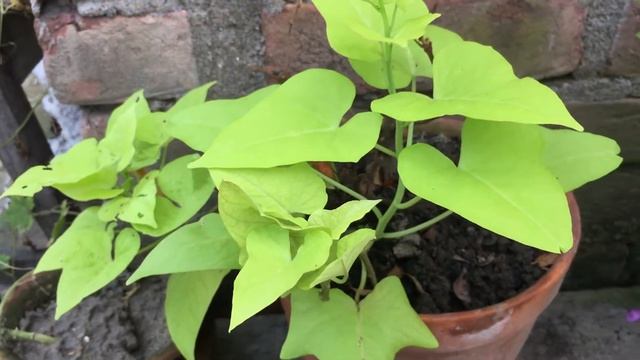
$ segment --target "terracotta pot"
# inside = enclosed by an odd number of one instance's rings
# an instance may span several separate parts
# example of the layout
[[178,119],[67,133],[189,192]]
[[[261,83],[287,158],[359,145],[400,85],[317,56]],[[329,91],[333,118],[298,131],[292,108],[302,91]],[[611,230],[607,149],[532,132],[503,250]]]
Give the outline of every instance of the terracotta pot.
[[[514,297],[495,305],[471,311],[448,313],[435,315],[421,314],[422,319],[440,342],[439,349],[429,350],[418,348],[406,348],[399,353],[396,359],[401,360],[421,359],[450,360],[467,360],[471,359],[494,360],[512,360],[516,358],[527,339],[537,319],[556,296],[578,248],[581,236],[581,223],[579,207],[572,193],[567,195],[572,219],[574,245],[571,251],[560,256],[548,272],[528,289]],[[290,302],[287,298],[281,301],[288,319],[290,312]],[[306,357],[307,360],[314,359],[316,357]]]

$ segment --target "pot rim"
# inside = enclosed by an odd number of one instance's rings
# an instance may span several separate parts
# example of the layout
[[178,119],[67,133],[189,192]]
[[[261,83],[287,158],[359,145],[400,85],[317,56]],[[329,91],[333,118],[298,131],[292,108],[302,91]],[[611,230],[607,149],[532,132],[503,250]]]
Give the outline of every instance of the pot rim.
[[580,209],[573,193],[571,192],[566,194],[571,215],[572,229],[574,244],[570,251],[563,254],[557,259],[547,273],[540,278],[532,285],[515,296],[496,304],[473,310],[460,311],[437,314],[419,314],[420,318],[428,324],[445,324],[454,321],[459,322],[461,321],[493,316],[503,312],[507,309],[516,307],[527,302],[538,294],[554,286],[563,279],[574,258],[581,239],[581,222]]

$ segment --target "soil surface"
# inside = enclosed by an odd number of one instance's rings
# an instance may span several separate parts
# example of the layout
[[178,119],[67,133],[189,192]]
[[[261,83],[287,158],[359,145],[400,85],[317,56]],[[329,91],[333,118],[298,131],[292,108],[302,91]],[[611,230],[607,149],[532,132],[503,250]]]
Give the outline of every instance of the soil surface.
[[27,313],[20,323],[20,329],[54,336],[57,340],[52,346],[23,341],[11,344],[10,348],[20,358],[26,360],[36,360],[105,359],[106,353],[110,359],[129,360],[148,359],[166,348],[170,343],[164,320],[163,306],[165,283],[163,278],[154,277],[141,281],[139,287],[124,287],[126,277],[122,277],[96,294],[87,298],[57,321],[53,321],[56,303],[52,302],[41,308]]
[[[488,231],[456,215],[452,215],[434,226],[420,233],[393,240],[381,240],[376,242],[369,253],[379,279],[388,275],[397,275],[401,278],[413,307],[420,313],[440,313],[470,310],[499,303],[526,289],[545,274],[555,257],[533,248],[528,247]],[[385,155],[371,154],[357,164],[340,165],[336,170],[340,181],[370,198],[383,198],[383,208],[388,205],[394,193],[397,180],[395,169],[395,160]],[[442,213],[446,210],[428,202],[423,202],[411,208],[398,213],[390,224],[387,231],[399,231],[423,222]],[[416,141],[428,143],[438,148],[455,162],[459,159],[460,141],[441,135],[428,137],[416,137]],[[332,189],[330,205],[336,206],[351,199]],[[370,215],[358,225],[376,228],[377,219]],[[411,199],[412,194],[407,194],[405,201]],[[358,265],[352,271],[359,273]],[[351,278],[360,278],[353,273]]]

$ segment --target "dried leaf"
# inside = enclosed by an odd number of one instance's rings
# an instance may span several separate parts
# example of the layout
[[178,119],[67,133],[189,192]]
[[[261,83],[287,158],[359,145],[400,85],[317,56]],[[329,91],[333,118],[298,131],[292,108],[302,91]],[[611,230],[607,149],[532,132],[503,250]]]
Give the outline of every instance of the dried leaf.
[[453,285],[453,290],[456,297],[464,303],[467,304],[471,302],[471,299],[468,282],[466,278],[467,271],[465,268],[455,281]]
[[534,264],[541,268],[545,270],[547,270],[554,264],[556,260],[559,256],[558,254],[548,253],[543,253],[536,258],[532,264]]

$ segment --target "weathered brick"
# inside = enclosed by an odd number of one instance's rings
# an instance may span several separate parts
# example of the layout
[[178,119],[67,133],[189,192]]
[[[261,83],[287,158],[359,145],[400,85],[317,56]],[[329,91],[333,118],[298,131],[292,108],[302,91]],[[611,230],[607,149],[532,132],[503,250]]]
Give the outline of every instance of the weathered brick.
[[618,29],[613,45],[610,56],[610,66],[607,72],[614,75],[633,76],[640,75],[640,40],[636,35],[640,30],[640,4],[632,0],[627,6],[625,10],[625,16]]
[[568,108],[575,118],[584,126],[587,131],[610,137],[616,140],[622,148],[622,155],[626,163],[640,163],[640,143],[638,140],[638,134],[640,134],[640,100],[636,99],[627,99],[614,101],[594,103],[569,103]]
[[303,70],[310,68],[327,68],[336,70],[349,76],[357,85],[360,92],[366,91],[368,88],[352,69],[347,60],[332,50],[329,45],[326,34],[326,26],[322,17],[312,4],[304,3],[299,8],[293,4],[285,5],[281,12],[272,13],[264,11],[262,18],[262,29],[265,39],[265,54],[263,71],[269,76],[272,81],[281,81]]
[[459,33],[466,39],[480,42],[494,47],[510,60],[519,75],[528,75],[540,78],[555,76],[571,73],[579,65],[582,54],[582,38],[586,11],[580,0],[433,0],[432,11],[443,14],[436,23]]
[[37,19],[36,29],[44,52],[45,69],[51,86],[60,100],[67,103],[86,104],[117,103],[138,89],[144,88],[146,95],[154,97],[173,96],[198,85],[198,75],[192,47],[191,33],[187,13],[183,10],[160,15],[154,14],[134,17],[84,18],[71,10],[58,12]]

